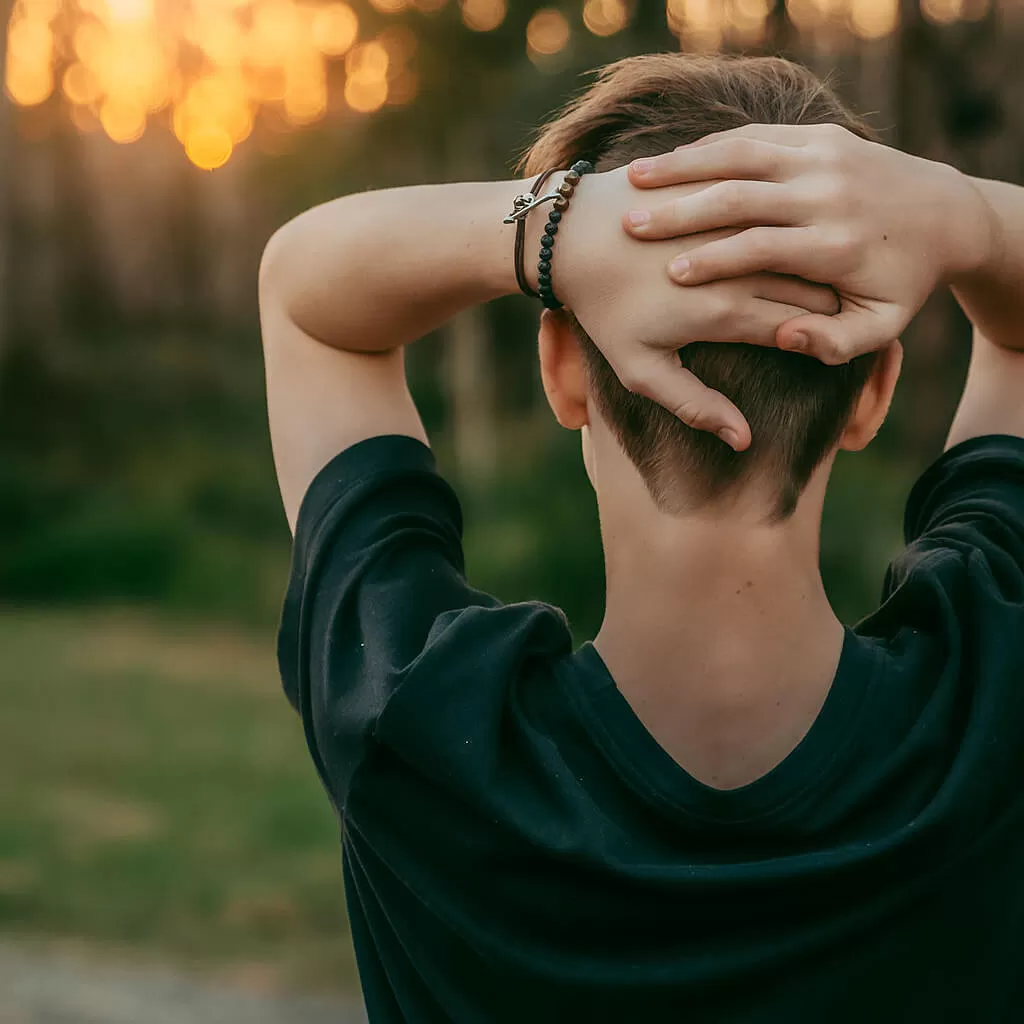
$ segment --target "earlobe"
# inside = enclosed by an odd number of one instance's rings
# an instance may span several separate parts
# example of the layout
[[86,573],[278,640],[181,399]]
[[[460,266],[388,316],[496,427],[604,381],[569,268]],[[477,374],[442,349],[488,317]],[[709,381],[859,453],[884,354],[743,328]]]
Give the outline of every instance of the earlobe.
[[853,412],[840,438],[839,449],[850,451],[861,451],[872,441],[886,418],[899,376],[902,364],[903,349],[899,340],[895,340],[882,350],[872,372],[855,404]]
[[586,374],[580,347],[565,314],[546,310],[541,317],[538,340],[541,374],[544,390],[550,406],[559,424],[568,429],[578,430],[588,424]]

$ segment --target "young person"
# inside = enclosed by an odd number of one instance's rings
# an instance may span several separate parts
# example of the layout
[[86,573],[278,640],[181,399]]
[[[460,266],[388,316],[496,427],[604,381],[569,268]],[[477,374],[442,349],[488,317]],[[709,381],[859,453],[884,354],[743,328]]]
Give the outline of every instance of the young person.
[[[526,214],[526,273],[565,304],[540,318],[543,387],[559,422],[579,431],[600,514],[607,572],[607,612],[597,640],[573,653],[565,617],[542,602],[505,606],[465,582],[457,497],[437,473],[403,375],[402,348],[464,308],[516,290],[512,210],[524,181],[416,187],[349,196],[303,214],[271,240],[261,272],[261,301],[273,450],[296,550],[278,644],[285,691],[301,715],[313,760],[343,825],[343,868],[354,944],[371,1021],[1015,1021],[1024,999],[1020,958],[1024,909],[1024,192],[886,149],[809,71],[778,59],[638,57],[614,66],[538,138],[527,162],[531,173],[588,160],[540,272],[532,270],[549,205]],[[836,450],[864,448],[883,421],[900,367],[899,333],[933,289],[951,285],[976,327],[971,367],[946,454],[916,483],[906,510],[907,547],[889,569],[880,611],[852,630],[832,613],[817,568],[822,499]]]

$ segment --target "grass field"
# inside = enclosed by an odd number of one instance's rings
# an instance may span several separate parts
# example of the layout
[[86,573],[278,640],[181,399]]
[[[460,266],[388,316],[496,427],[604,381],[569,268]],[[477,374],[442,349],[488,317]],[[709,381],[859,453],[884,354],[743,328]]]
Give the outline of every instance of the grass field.
[[0,611],[0,930],[21,939],[72,942],[114,956],[172,960],[209,971],[245,977],[268,987],[355,988],[354,968],[344,912],[337,827],[307,756],[298,720],[282,696],[273,655],[273,638],[204,625],[173,623],[126,612]]

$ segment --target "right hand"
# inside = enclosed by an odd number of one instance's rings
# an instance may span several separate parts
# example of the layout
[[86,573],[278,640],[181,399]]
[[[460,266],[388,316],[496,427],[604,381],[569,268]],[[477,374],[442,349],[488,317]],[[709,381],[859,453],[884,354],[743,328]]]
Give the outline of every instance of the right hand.
[[[630,167],[630,180],[639,187],[655,189],[645,204],[650,220],[638,226],[625,217],[622,224],[633,237],[656,240],[682,236],[689,243],[695,233],[731,227],[728,237],[687,249],[683,263],[670,272],[681,285],[706,286],[706,282],[768,271],[791,274],[834,286],[842,307],[836,316],[802,316],[787,324],[775,339],[780,347],[804,351],[830,364],[841,363],[895,341],[938,284],[951,281],[985,261],[999,239],[991,210],[969,178],[948,166],[912,156],[859,137],[835,125],[752,125],[717,134]],[[664,185],[704,183],[698,192],[663,202]]]
[[[584,177],[562,222],[555,249],[553,278],[556,294],[591,337],[627,389],[655,400],[693,428],[712,432],[737,451],[750,446],[750,428],[741,412],[724,395],[705,386],[679,363],[678,349],[693,341],[717,341],[771,345],[780,326],[788,320],[811,313],[825,316],[838,312],[838,300],[831,288],[774,273],[757,273],[689,288],[679,288],[664,270],[669,259],[680,251],[681,241],[640,242],[622,233],[621,218],[645,197],[628,182],[627,167]],[[735,233],[724,230],[686,239],[681,245],[697,245]],[[530,234],[539,236],[542,213],[531,217]],[[691,188],[659,190],[659,198],[692,192]],[[535,251],[535,239],[529,238],[527,253]]]

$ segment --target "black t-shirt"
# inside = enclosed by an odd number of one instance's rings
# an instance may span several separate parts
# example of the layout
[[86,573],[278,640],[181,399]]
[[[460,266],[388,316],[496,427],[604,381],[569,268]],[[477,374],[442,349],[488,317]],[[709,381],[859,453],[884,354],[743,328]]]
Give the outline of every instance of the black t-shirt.
[[650,737],[589,643],[574,653],[563,613],[542,603],[506,605],[468,585],[463,574],[460,508],[425,445],[395,435],[366,441],[338,455],[313,482],[300,514],[279,642],[280,667],[288,697],[300,712],[314,762],[342,822],[343,867],[353,940],[371,1022],[674,1021],[716,1022],[1019,1021],[1024,1013],[1024,440],[1000,436],[975,439],[950,450],[917,482],[906,508],[906,548],[889,569],[881,609],[845,636],[839,669],[820,714],[799,746],[768,774],[737,790],[716,791],[690,776]]

